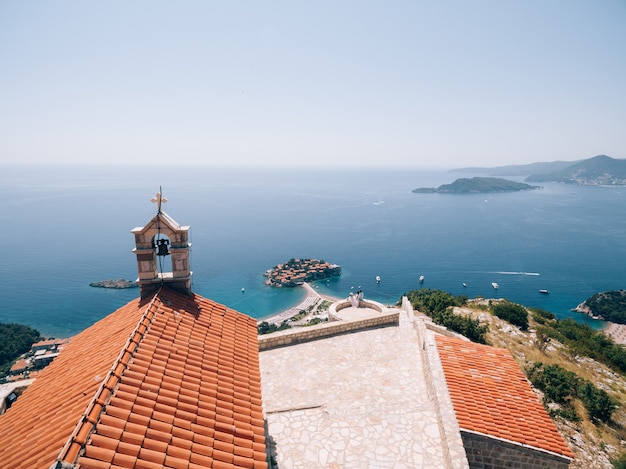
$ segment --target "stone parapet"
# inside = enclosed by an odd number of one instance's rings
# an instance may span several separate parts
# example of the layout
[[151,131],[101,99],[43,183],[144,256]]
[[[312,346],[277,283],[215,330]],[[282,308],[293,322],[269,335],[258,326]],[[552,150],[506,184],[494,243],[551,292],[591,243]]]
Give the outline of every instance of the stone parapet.
[[363,319],[353,320],[337,320],[314,326],[295,328],[259,336],[259,350],[261,351],[279,347],[289,346],[299,343],[306,342],[332,336],[368,329],[389,326],[398,325],[399,321],[399,311],[395,310],[387,311],[375,316],[369,316]]
[[416,333],[420,351],[420,355],[423,365],[424,380],[429,399],[433,404],[439,432],[441,436],[442,468],[451,469],[467,469],[471,467],[466,457],[455,412],[449,394],[443,370],[433,335],[427,332],[428,324],[434,325],[425,315],[416,316],[410,302],[407,297],[402,297],[402,307],[408,316]]

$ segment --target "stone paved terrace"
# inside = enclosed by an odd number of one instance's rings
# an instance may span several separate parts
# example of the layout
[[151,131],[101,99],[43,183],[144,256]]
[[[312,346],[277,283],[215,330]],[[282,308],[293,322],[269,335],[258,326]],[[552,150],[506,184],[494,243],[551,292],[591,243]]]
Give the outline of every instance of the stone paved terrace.
[[457,423],[448,394],[440,367],[429,365],[428,356],[437,363],[438,355],[423,326],[412,324],[412,311],[401,310],[399,325],[361,331],[264,351],[260,355],[263,400],[269,435],[275,446],[275,467],[280,469],[303,468],[359,468],[447,468],[462,469],[468,467]]

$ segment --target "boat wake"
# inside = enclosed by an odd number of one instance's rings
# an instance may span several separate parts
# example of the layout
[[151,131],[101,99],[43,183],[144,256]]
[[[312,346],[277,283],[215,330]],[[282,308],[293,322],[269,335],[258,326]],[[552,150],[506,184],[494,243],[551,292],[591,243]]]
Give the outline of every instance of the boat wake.
[[540,276],[540,273],[532,272],[526,272],[506,271],[496,271],[498,272],[493,272],[493,273],[505,275],[514,275],[533,276]]

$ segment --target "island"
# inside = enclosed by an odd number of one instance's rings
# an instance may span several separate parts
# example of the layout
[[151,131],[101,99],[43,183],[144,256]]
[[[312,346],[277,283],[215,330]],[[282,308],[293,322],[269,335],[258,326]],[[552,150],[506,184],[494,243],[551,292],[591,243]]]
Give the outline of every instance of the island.
[[116,289],[120,289],[135,288],[139,286],[137,282],[127,280],[120,278],[119,279],[107,280],[95,282],[90,283],[89,286],[94,287]]
[[266,271],[264,275],[267,277],[266,284],[275,287],[294,287],[302,285],[305,282],[310,282],[341,275],[341,267],[336,264],[331,264],[323,260],[313,259],[292,259],[283,264],[279,264],[273,268]]
[[413,190],[414,193],[481,193],[504,192],[511,192],[538,189],[539,187],[495,177],[476,177],[472,178],[459,178],[452,183],[442,185],[437,188],[418,188]]
[[586,314],[595,318],[620,324],[626,324],[626,290],[614,290],[597,293],[593,295],[575,308],[574,311]]

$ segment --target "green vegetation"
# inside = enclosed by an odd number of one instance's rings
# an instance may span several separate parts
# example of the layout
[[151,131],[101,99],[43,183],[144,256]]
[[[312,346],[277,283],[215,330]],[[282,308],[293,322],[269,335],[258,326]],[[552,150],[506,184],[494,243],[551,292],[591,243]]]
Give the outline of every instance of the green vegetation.
[[331,301],[325,299],[318,305],[317,310],[317,312],[318,314],[325,311],[328,311],[329,308],[332,303]]
[[531,308],[530,310],[533,318],[536,322],[543,325],[552,320],[555,320],[556,318],[554,314],[548,311],[544,310],[540,308]]
[[494,177],[475,177],[473,178],[459,178],[452,183],[442,185],[437,188],[420,188],[412,190],[415,193],[478,193],[501,192],[510,192],[535,189],[538,187],[527,184]]
[[618,458],[611,461],[612,465],[613,465],[614,469],[626,469],[626,453],[622,453]]
[[626,160],[620,159],[615,159],[605,155],[598,155],[598,156],[577,162],[566,167],[548,173],[534,174],[525,179],[526,181],[533,182],[553,181],[566,183],[583,184],[622,185],[626,184]]
[[482,343],[487,343],[485,337],[488,330],[488,325],[482,325],[479,320],[467,316],[455,314],[452,310],[452,306],[463,306],[467,300],[467,296],[459,296],[455,297],[448,293],[440,290],[423,289],[413,290],[406,294],[414,309],[421,311],[428,315],[436,323],[461,334],[475,342]]
[[543,313],[538,313],[536,309],[532,311],[533,318],[538,322],[537,333],[553,338],[565,345],[571,354],[589,357],[608,366],[617,372],[626,373],[626,349],[617,344],[603,333],[595,330],[587,325],[579,323],[571,319],[560,320],[556,319],[547,319]]
[[583,305],[589,308],[594,316],[600,316],[605,320],[615,322],[615,323],[626,324],[626,290],[616,290],[614,291],[608,291],[595,294],[585,301]]
[[[575,399],[580,400],[587,411],[589,418],[594,421],[608,423],[610,422],[612,413],[616,410],[617,404],[606,392],[594,386],[591,382],[578,377],[575,373],[566,370],[558,365],[545,365],[540,362],[534,364],[527,369],[527,375],[532,384],[544,393],[543,403],[546,408],[551,415],[556,415],[571,421],[580,421],[580,417],[575,410],[574,403]],[[550,404],[559,404],[559,409],[555,410]]]
[[507,300],[494,302],[490,303],[492,314],[512,324],[520,327],[525,332],[528,328],[529,323],[528,320],[528,313],[525,307],[511,302]]
[[307,323],[302,324],[303,327],[313,326],[321,323],[326,321],[318,317],[315,317],[306,322]]
[[9,324],[0,323],[0,376],[5,375],[9,370],[15,360],[21,355],[29,351],[33,343],[40,341],[42,338],[37,330],[33,329],[28,326],[13,323]]
[[262,321],[258,326],[258,334],[260,335],[272,333],[278,331],[289,329],[292,327],[287,321],[284,321],[278,326],[274,324],[270,324],[266,321]]

